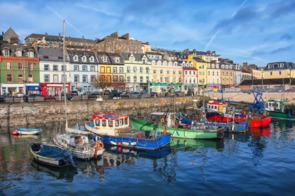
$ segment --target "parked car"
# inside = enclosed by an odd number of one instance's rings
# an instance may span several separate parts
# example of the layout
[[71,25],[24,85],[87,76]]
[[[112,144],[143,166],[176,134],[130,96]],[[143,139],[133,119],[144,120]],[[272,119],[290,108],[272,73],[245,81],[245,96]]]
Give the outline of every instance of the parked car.
[[73,96],[78,96],[79,94],[79,92],[77,91],[70,91],[69,94]]
[[110,90],[104,90],[104,95],[108,95],[112,93],[111,92]]
[[130,98],[130,96],[129,92],[123,91],[120,95],[121,98]]
[[130,92],[130,95],[133,97],[140,98],[141,97],[141,93],[139,92]]
[[160,95],[156,92],[151,92],[150,95],[151,93],[151,97],[158,97]]
[[173,93],[177,96],[183,96],[184,94],[184,93],[180,91],[176,91]]
[[14,95],[17,97],[24,97],[26,95],[23,93],[19,92]]
[[99,97],[102,93],[98,91],[92,91],[94,92],[90,92],[88,95],[88,99],[94,99],[98,98],[98,95]]

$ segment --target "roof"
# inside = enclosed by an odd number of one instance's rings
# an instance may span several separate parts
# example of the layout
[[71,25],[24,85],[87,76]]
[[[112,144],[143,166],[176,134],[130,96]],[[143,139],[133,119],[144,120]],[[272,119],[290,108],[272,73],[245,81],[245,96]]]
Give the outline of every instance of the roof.
[[[93,52],[87,51],[75,51],[69,50],[67,51],[68,53],[69,59],[71,63],[89,64],[97,64],[97,60],[96,57]],[[74,57],[77,56],[78,56],[78,61],[74,61]],[[86,56],[86,61],[83,61],[82,58],[83,57]],[[90,58],[93,57],[93,62],[90,61]]]
[[193,57],[194,60],[198,62],[207,62],[202,59],[197,57]]
[[42,60],[45,61],[63,61],[63,53],[62,49],[58,48],[39,48],[37,52],[38,54],[38,59],[39,57],[42,62]]

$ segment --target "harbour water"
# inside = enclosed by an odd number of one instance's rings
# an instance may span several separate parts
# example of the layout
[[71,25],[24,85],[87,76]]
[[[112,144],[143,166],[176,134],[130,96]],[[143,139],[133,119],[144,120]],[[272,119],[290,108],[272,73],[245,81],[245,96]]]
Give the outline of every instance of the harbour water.
[[173,139],[170,146],[157,151],[138,151],[126,149],[108,147],[101,159],[87,162],[77,161],[77,169],[54,169],[36,164],[29,153],[29,144],[34,141],[51,143],[52,136],[59,131],[59,127],[44,127],[42,135],[27,137],[14,137],[2,128],[0,135],[0,195],[76,195],[80,194],[87,195],[218,195],[295,195],[295,122],[273,120],[270,128],[264,129],[252,130],[243,134],[227,134],[223,140],[218,141],[184,140]]

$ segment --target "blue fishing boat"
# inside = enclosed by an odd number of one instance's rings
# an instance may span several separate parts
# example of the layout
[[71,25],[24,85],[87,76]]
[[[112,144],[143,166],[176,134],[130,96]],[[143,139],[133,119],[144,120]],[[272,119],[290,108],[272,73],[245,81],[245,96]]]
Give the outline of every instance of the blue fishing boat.
[[34,161],[35,161],[42,164],[55,167],[64,167],[71,166],[76,167],[76,165],[73,159],[73,156],[71,151],[60,148],[56,146],[49,145],[37,143],[32,143],[30,149],[30,151],[33,157]]
[[42,132],[42,128],[22,128],[19,127],[15,128],[15,129],[12,134],[15,135],[29,135],[40,134]]
[[85,126],[86,130],[100,137],[104,144],[108,144],[116,146],[121,146],[129,148],[141,149],[152,150],[158,149],[167,145],[170,144],[171,134],[164,131],[159,131],[155,129],[153,132],[149,131],[132,130],[129,126],[129,116],[124,115],[120,115],[108,112],[102,112],[92,115],[93,123],[86,123]]

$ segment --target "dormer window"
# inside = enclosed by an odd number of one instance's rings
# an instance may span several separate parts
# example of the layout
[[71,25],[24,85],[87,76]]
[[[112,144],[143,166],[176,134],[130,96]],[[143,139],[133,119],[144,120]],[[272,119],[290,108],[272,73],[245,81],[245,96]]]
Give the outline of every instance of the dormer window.
[[118,57],[114,57],[115,64],[116,63],[120,63],[120,58]]
[[78,60],[78,55],[75,55],[73,58],[73,59],[76,63]]
[[82,58],[82,62],[87,62],[86,56],[83,56]]
[[107,56],[103,55],[101,58],[102,62],[107,63]]
[[92,55],[89,59],[90,62],[94,62],[94,57]]

